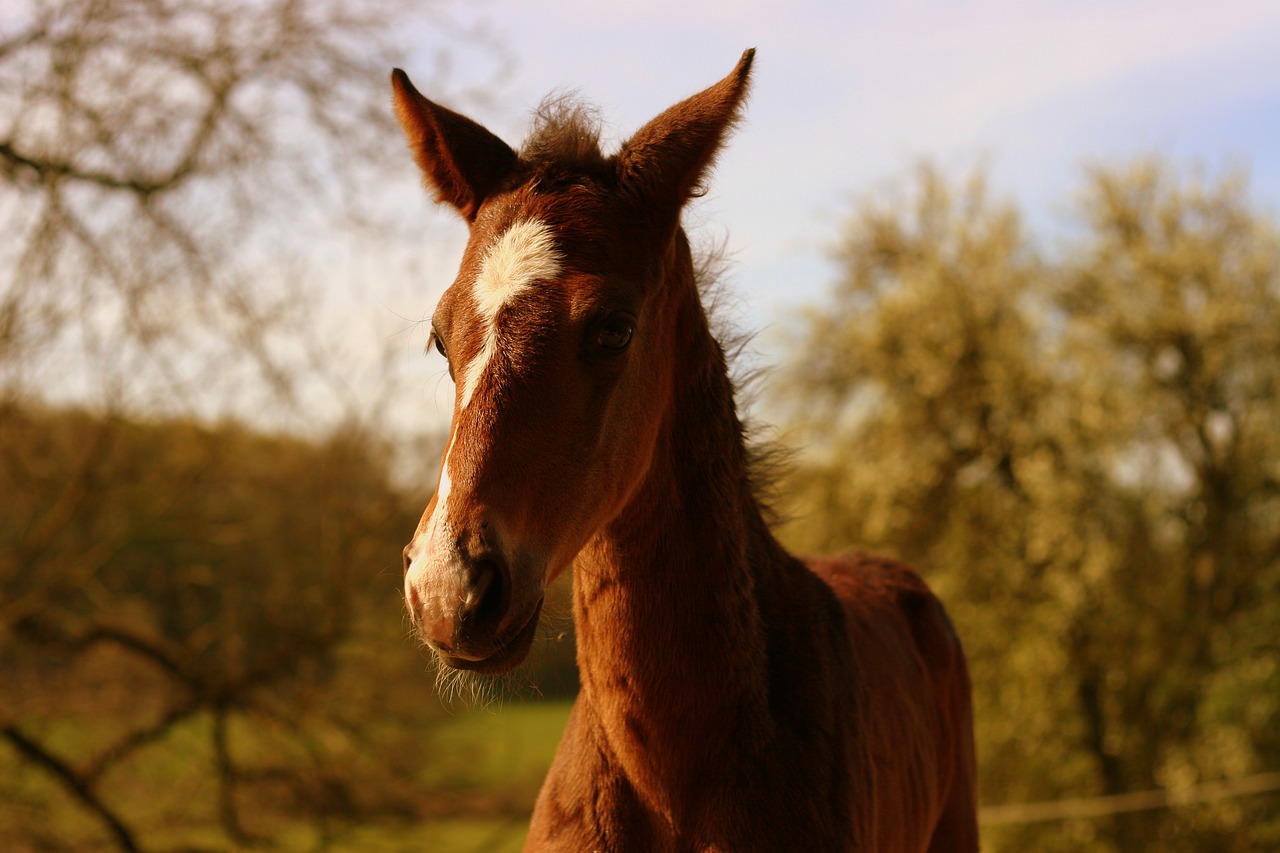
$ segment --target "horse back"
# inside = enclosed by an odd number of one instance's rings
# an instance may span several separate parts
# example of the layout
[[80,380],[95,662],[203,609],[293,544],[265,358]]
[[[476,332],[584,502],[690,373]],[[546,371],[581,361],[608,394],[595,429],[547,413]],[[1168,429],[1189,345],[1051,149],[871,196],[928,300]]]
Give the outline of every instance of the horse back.
[[859,766],[852,769],[863,790],[875,792],[869,813],[863,813],[863,829],[880,850],[958,851],[977,850],[975,764],[970,681],[960,640],[941,603],[916,572],[899,562],[867,553],[805,560],[810,569],[831,587],[843,609],[852,650],[856,700],[850,723],[860,735]]

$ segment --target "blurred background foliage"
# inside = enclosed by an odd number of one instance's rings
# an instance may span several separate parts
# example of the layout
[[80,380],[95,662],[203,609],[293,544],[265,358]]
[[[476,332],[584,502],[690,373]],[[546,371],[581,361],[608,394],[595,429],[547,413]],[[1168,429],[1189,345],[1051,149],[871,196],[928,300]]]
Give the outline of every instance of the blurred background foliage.
[[[496,711],[451,713],[401,617],[399,552],[430,491],[405,471],[430,470],[440,437],[389,435],[383,428],[405,387],[390,356],[359,376],[317,323],[326,277],[302,242],[355,237],[374,252],[421,251],[421,238],[365,204],[412,173],[386,104],[385,71],[402,56],[406,4],[352,0],[112,0],[34,2],[8,8],[0,38],[0,846],[7,850],[515,850],[577,685],[564,588],[530,666],[511,685],[530,700]],[[1155,158],[1085,173],[1069,241],[1042,246],[1015,206],[991,198],[980,174],[957,182],[927,166],[902,180],[903,194],[864,202],[844,225],[836,254],[843,274],[827,302],[793,326],[788,359],[758,413],[787,425],[799,455],[783,489],[787,542],[803,550],[879,549],[918,564],[948,604],[972,657],[984,804],[987,850],[1253,850],[1280,847],[1280,796],[1262,775],[1280,770],[1280,237],[1239,176],[1205,177]],[[1188,804],[1039,820],[1019,805],[1194,788],[1200,782],[1247,780],[1255,791]],[[447,1],[412,9],[458,40]],[[443,47],[432,91],[449,91]]]
[[[823,551],[865,547],[893,553],[922,568],[951,610],[969,652],[975,684],[983,800],[988,805],[1168,789],[1280,770],[1280,633],[1280,242],[1275,223],[1251,204],[1244,179],[1181,174],[1166,161],[1152,159],[1088,170],[1078,200],[1074,240],[1048,251],[1038,245],[1015,207],[991,199],[980,175],[954,183],[924,166],[903,198],[863,204],[847,224],[837,253],[844,273],[828,301],[795,331],[793,368],[779,389],[805,451],[788,486],[791,544]],[[1008,850],[1260,850],[1280,846],[1280,793],[1273,792],[1187,808],[1149,809],[1088,820],[987,828],[988,846]]]

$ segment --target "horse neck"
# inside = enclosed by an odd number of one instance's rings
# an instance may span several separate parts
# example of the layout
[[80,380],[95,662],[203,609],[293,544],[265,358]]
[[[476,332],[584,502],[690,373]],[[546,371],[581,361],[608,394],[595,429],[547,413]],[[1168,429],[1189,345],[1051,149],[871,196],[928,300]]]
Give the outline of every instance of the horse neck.
[[678,355],[668,412],[646,478],[622,513],[586,546],[575,571],[575,609],[583,696],[601,717],[615,749],[626,750],[619,740],[635,737],[646,743],[641,761],[651,764],[634,772],[659,774],[680,764],[694,770],[717,753],[718,739],[743,735],[724,726],[723,720],[750,718],[751,708],[767,713],[765,635],[755,595],[771,565],[785,558],[767,528],[749,486],[745,448],[723,353],[711,333],[698,295],[684,234],[678,234],[667,282],[676,313]]

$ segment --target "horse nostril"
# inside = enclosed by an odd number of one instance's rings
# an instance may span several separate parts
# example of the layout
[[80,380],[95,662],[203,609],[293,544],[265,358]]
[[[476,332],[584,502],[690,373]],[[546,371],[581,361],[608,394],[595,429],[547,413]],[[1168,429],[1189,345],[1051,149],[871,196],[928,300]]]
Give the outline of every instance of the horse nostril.
[[402,552],[403,560],[404,573],[407,574],[412,564],[412,558],[410,553],[411,545],[406,545]]
[[507,595],[505,577],[499,565],[491,560],[479,560],[471,567],[471,583],[459,614],[461,626],[465,634],[470,629],[493,629],[501,619],[505,612],[507,604]]

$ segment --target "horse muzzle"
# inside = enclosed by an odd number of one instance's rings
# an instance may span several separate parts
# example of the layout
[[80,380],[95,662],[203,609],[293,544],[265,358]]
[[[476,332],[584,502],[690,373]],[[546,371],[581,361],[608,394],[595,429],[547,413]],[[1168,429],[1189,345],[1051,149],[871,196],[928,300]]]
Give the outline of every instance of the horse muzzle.
[[419,637],[450,667],[486,673],[498,673],[511,669],[524,660],[532,643],[539,620],[543,599],[541,595],[531,596],[515,594],[518,586],[513,581],[511,565],[500,551],[483,550],[471,555],[461,548],[452,548],[443,554],[430,549],[414,558],[412,543],[405,551],[404,595],[411,621]]

